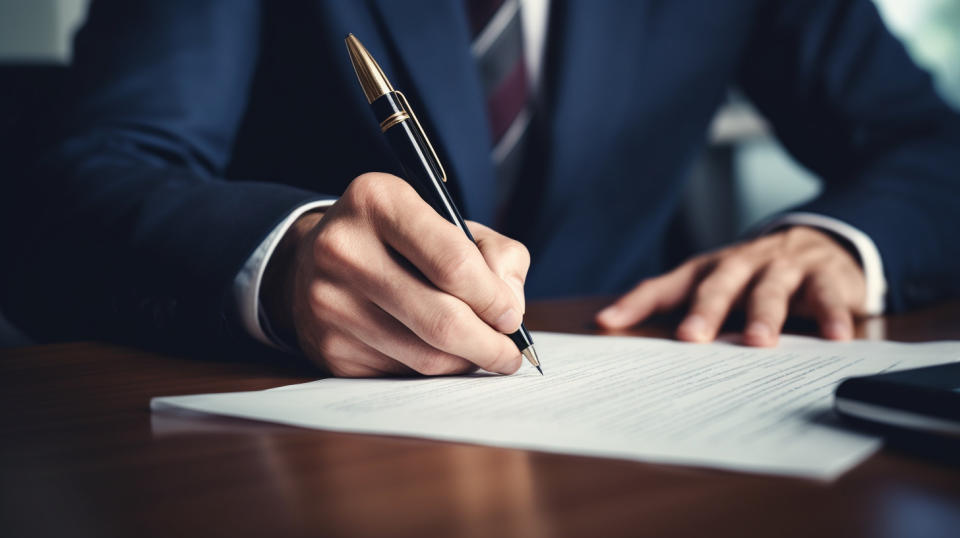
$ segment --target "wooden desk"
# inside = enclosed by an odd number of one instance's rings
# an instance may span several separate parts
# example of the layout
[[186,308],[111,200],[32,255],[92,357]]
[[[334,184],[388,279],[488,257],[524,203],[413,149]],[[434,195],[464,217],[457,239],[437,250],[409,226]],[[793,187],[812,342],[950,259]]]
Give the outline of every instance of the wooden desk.
[[[793,479],[396,438],[330,433],[220,418],[185,419],[149,413],[148,398],[159,395],[262,389],[306,380],[304,373],[261,364],[187,360],[92,342],[6,350],[0,353],[1,430],[2,434],[0,533],[4,536],[187,536],[194,535],[541,536],[622,535],[677,536],[960,536],[960,465],[934,462],[887,449],[831,485]],[[960,338],[960,303],[860,326],[860,333],[900,340]],[[589,319],[601,302],[586,300],[531,305],[527,324],[533,329],[591,332]],[[664,335],[664,329],[645,329],[636,333]]]

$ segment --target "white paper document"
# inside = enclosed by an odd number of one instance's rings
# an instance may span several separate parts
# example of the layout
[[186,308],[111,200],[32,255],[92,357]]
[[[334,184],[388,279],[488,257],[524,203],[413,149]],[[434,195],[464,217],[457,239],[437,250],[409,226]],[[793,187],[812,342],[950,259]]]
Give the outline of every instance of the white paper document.
[[832,479],[862,461],[881,445],[878,439],[844,430],[831,423],[832,392],[841,378],[960,360],[960,342],[909,344],[861,341],[837,344],[804,337],[783,337],[777,349],[748,348],[729,343],[690,344],[658,339],[537,333],[534,337],[546,376],[527,365],[512,377],[481,373],[462,377],[383,379],[328,379],[262,391],[153,398],[150,406],[156,411],[175,409],[218,414],[327,430],[410,436],[583,455],[590,455]]

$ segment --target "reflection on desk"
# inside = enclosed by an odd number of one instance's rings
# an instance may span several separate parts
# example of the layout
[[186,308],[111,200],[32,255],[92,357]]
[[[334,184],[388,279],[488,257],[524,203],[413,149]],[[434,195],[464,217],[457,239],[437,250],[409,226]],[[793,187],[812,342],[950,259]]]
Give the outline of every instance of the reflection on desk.
[[[149,397],[165,394],[257,390],[309,380],[309,373],[256,362],[198,361],[94,343],[74,343],[0,351],[0,414],[3,433],[1,475],[4,498],[0,506],[0,528],[5,536],[162,536],[208,534],[292,536],[389,535],[578,536],[582,535],[717,536],[869,536],[948,535],[960,527],[960,466],[887,448],[830,486],[801,480],[406,439],[311,431],[216,418],[205,424],[157,423],[148,410]],[[886,338],[909,341],[960,338],[960,303],[886,319]],[[527,317],[531,329],[597,333],[588,320],[603,302],[600,298],[529,305]],[[646,327],[630,333],[663,336],[670,328]]]

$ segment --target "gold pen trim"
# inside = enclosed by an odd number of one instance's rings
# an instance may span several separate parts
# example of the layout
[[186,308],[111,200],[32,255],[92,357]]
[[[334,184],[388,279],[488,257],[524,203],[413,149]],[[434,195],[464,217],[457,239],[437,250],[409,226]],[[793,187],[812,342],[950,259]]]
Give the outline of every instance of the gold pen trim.
[[406,111],[399,111],[392,114],[382,121],[380,124],[381,131],[385,133],[388,130],[392,127],[410,118]]
[[379,65],[355,36],[351,33],[346,37],[345,41],[351,61],[366,99],[371,103],[381,96],[394,91],[392,86]]

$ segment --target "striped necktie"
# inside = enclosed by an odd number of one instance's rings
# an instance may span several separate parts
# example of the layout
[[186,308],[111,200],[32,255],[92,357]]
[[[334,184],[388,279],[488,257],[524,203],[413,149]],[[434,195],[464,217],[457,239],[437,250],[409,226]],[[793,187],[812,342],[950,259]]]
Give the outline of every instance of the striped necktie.
[[492,158],[496,172],[496,196],[498,212],[504,209],[519,174],[531,116],[529,84],[523,50],[523,41],[520,4],[519,0],[466,0],[467,13],[473,37],[471,51],[477,63],[485,99],[492,140]]

